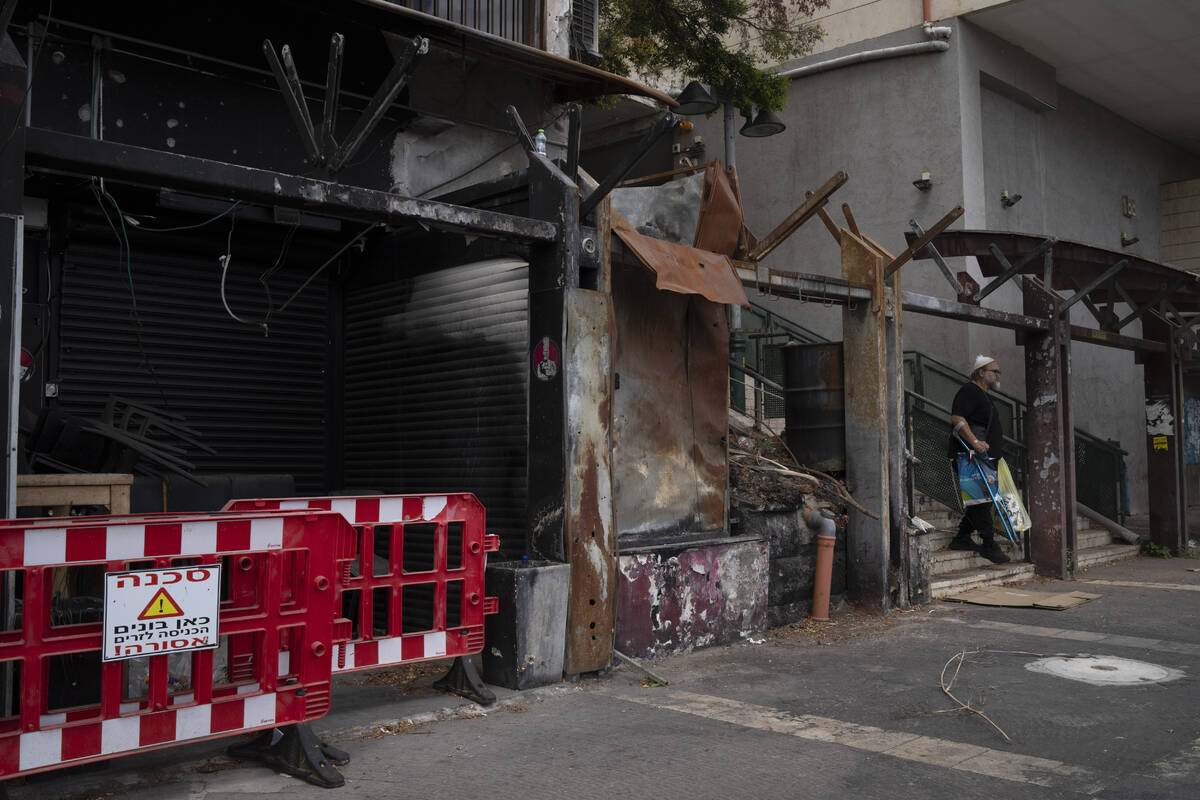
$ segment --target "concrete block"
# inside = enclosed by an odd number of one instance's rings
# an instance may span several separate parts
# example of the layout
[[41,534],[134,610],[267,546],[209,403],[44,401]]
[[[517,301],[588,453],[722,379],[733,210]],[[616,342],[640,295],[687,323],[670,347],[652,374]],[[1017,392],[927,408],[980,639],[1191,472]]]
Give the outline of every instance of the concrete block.
[[511,689],[524,689],[556,683],[562,679],[570,573],[570,566],[565,563],[542,561],[509,561],[487,565],[485,575],[486,595],[498,597],[499,613],[486,617],[484,650],[482,656],[484,681]]

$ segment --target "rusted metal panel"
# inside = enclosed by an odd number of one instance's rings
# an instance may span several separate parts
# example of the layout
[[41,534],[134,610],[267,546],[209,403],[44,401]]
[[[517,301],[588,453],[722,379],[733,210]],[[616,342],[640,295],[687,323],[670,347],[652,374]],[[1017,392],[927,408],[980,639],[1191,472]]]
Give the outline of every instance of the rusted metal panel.
[[615,369],[618,383],[614,393],[614,480],[616,525],[623,540],[634,541],[664,534],[719,530],[725,529],[726,457],[722,437],[726,436],[728,384],[728,330],[721,307],[698,297],[656,290],[648,273],[634,263],[614,261],[613,280],[616,321]]
[[732,257],[738,245],[743,223],[742,208],[726,172],[718,160],[709,164],[705,171],[703,194],[693,246],[700,249],[727,255]]
[[613,231],[639,260],[656,275],[656,288],[686,294],[698,294],[714,302],[749,306],[748,299],[728,256],[661,240],[638,233],[626,219],[617,212],[613,212]]
[[[1073,448],[1068,452],[1064,447],[1064,418],[1060,404],[1064,401],[1064,372],[1061,364],[1063,327],[1059,326],[1048,332],[1029,332],[1024,339],[1027,406],[1025,425],[1027,448],[1027,496],[1031,525],[1030,534],[1032,559],[1039,574],[1060,578],[1068,576],[1068,497],[1067,470],[1064,460],[1074,456]],[[1048,319],[1054,316],[1058,304],[1055,295],[1045,291],[1036,279],[1026,278],[1023,282],[1024,308],[1026,314]],[[1073,500],[1073,482],[1070,491]]]
[[873,299],[847,305],[843,311],[844,362],[848,367],[845,378],[847,481],[858,503],[880,516],[875,520],[854,508],[850,509],[847,530],[848,552],[848,593],[851,599],[869,609],[887,614],[891,606],[889,578],[890,554],[890,524],[887,386],[888,381],[885,304],[882,282],[883,258],[871,247],[849,231],[843,230],[841,236],[843,277],[849,281],[874,285]]
[[747,633],[765,629],[767,621],[769,563],[767,542],[759,539],[710,545],[682,551],[628,554],[620,557],[619,615],[617,625],[617,647],[621,652],[637,657],[652,657],[740,640]]
[[563,532],[565,549],[571,569],[564,671],[570,675],[596,671],[611,665],[616,599],[616,540],[613,518],[612,473],[611,469],[612,347],[615,324],[610,294],[578,289],[568,291],[566,307],[567,332],[564,359],[567,400],[567,484]]

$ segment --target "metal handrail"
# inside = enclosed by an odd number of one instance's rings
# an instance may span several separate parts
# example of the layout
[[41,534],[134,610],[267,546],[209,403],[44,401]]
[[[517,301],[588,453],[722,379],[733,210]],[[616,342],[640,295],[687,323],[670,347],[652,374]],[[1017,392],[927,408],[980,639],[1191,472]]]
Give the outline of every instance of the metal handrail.
[[[755,426],[762,425],[765,418],[763,412],[767,396],[780,400],[784,400],[783,387],[752,368],[746,366],[730,360],[730,368],[731,372],[741,373],[743,380],[748,377],[754,381],[753,391],[755,392],[754,413]],[[768,391],[768,387],[779,391]]]

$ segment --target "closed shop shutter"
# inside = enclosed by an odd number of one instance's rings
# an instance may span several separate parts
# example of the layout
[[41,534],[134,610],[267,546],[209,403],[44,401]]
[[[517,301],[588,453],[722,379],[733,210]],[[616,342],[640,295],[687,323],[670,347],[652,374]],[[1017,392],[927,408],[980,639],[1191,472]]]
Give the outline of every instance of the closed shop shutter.
[[[324,492],[327,442],[328,279],[321,275],[282,313],[269,318],[266,336],[261,326],[239,324],[222,305],[218,256],[225,252],[229,226],[219,223],[198,232],[154,234],[129,229],[132,257],[128,265],[109,228],[81,225],[74,229],[64,260],[61,284],[59,369],[60,403],[68,414],[98,418],[111,394],[180,414],[217,455],[190,450],[187,457],[201,472],[292,473],[299,492]],[[244,319],[260,320],[267,309],[267,292],[258,277],[275,262],[288,228],[281,226],[237,225],[226,283],[226,301]],[[276,309],[339,244],[325,241],[304,242],[298,232],[285,266],[269,277],[269,293]]]
[[523,553],[526,527],[527,329],[528,268],[524,261],[496,259],[395,278],[365,278],[347,285],[345,308],[345,479],[348,487],[400,493],[473,492],[486,507],[488,530],[501,536],[502,551],[507,558]]

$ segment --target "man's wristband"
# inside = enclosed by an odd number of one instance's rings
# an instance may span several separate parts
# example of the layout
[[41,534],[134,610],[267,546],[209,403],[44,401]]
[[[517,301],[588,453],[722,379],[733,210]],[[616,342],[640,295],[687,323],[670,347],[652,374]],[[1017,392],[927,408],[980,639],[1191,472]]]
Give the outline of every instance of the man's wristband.
[[959,429],[967,425],[966,420],[962,420],[954,426],[953,430],[956,434],[959,430]]

